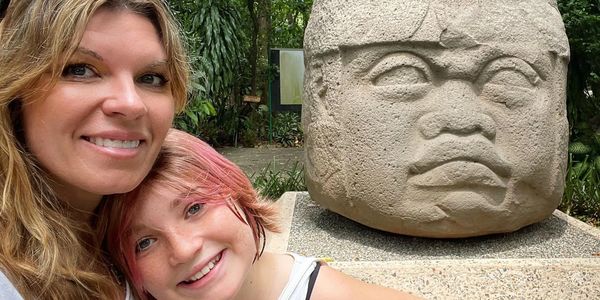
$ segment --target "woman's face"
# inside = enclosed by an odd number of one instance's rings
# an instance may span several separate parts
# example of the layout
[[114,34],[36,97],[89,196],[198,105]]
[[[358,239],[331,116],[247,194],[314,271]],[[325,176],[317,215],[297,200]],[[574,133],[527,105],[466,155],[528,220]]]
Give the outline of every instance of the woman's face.
[[[156,29],[146,17],[124,10],[101,9],[92,16],[77,50],[69,60],[56,85],[41,93],[40,98],[22,107],[26,142],[29,149],[52,179],[53,185],[59,197],[77,208],[89,211],[96,207],[102,195],[126,192],[137,186],[149,171],[171,124],[174,114],[174,100],[168,80],[166,54]],[[43,77],[41,86],[50,79]]]
[[220,300],[233,299],[243,285],[251,269],[256,250],[252,230],[235,215],[226,203],[206,203],[206,197],[193,194],[197,187],[191,186],[190,191],[180,192],[156,183],[140,194],[136,201],[138,204],[133,217],[132,230],[129,240],[131,247],[135,247],[135,259],[144,289],[158,299],[203,299]]

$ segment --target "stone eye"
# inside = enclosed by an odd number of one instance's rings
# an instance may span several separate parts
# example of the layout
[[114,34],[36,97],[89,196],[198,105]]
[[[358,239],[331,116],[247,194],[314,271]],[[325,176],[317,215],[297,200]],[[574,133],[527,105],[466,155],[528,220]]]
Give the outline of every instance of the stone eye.
[[414,54],[407,52],[391,53],[384,57],[376,63],[374,65],[368,73],[367,77],[374,86],[384,87],[387,86],[407,86],[425,84],[431,83],[431,72],[426,62],[421,58]]
[[488,81],[487,83],[508,86],[514,86],[526,88],[530,88],[534,86],[522,73],[517,71],[511,70],[501,70],[493,75]]
[[479,80],[479,85],[481,89],[480,97],[485,100],[502,105],[509,109],[515,109],[533,104],[536,100],[536,87],[541,80],[537,73],[529,64],[522,60],[515,58],[500,58],[487,65],[480,75]]
[[540,80],[540,78],[537,73],[529,64],[522,60],[515,58],[500,58],[488,64],[481,74],[479,80],[481,85],[491,84],[508,87],[533,88],[537,85]]
[[379,86],[402,85],[422,84],[428,82],[427,76],[423,71],[416,67],[408,65],[402,65],[384,72],[373,79],[373,84]]

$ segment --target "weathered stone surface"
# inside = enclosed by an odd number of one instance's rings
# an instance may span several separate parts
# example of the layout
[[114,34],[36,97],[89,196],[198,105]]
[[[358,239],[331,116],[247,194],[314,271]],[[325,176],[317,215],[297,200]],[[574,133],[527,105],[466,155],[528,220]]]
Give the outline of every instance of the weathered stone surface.
[[554,1],[540,0],[469,1],[325,0],[315,0],[305,39],[305,90],[303,112],[306,161],[305,167],[308,190],[314,200],[331,210],[368,226],[391,232],[426,237],[463,237],[513,231],[548,217],[559,203],[563,191],[568,135],[565,102],[565,88],[569,48],[562,21]]

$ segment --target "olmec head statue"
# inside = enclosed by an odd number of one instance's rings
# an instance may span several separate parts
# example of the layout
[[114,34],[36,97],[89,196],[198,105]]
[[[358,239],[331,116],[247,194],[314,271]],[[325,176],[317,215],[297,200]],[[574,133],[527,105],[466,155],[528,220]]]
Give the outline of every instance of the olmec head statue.
[[313,199],[333,211],[371,227],[402,234],[431,237],[464,237],[512,231],[546,218],[559,204],[563,190],[568,136],[565,102],[565,87],[569,53],[568,42],[556,3],[548,0],[463,1],[316,0],[305,36],[305,90],[303,120],[306,143],[306,172],[308,189]]

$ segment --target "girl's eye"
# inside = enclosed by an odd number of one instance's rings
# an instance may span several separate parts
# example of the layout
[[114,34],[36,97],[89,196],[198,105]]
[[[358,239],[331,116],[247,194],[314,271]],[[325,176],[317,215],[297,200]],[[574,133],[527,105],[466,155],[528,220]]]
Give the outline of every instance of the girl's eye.
[[165,77],[165,76],[158,74],[143,74],[138,80],[140,83],[148,85],[155,87],[161,87],[165,86],[168,81]]
[[97,75],[96,74],[96,73],[89,65],[85,64],[70,64],[72,65],[67,65],[64,69],[62,73],[62,77],[67,78],[91,78]]
[[195,203],[188,208],[186,212],[186,218],[190,217],[199,213],[202,209],[204,205],[200,203]]
[[152,238],[143,238],[139,240],[136,245],[136,253],[142,252],[147,250],[150,246],[154,244],[156,240]]

